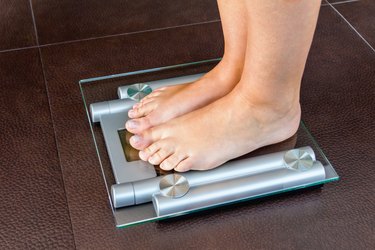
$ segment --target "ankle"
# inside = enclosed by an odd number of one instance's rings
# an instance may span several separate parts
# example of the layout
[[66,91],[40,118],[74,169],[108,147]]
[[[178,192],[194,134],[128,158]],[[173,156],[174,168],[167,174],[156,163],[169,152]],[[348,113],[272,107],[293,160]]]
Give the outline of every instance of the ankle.
[[221,61],[222,67],[228,70],[231,74],[231,75],[235,77],[236,84],[237,83],[238,83],[241,78],[242,72],[243,74],[244,64],[244,58],[236,56],[230,55],[227,54],[229,53],[225,53],[222,60]]
[[220,83],[228,85],[229,84],[236,84],[240,81],[243,70],[244,62],[238,58],[236,58],[232,56],[228,56],[225,54],[222,59],[212,71],[211,71],[213,75],[219,82]]
[[243,99],[247,100],[250,106],[259,106],[268,107],[276,111],[283,112],[287,112],[295,107],[299,106],[300,90],[300,80],[290,80],[286,81],[273,79],[273,80],[264,81],[253,79],[247,77],[241,79],[240,83],[236,87],[236,89]]
[[259,113],[259,117],[265,122],[271,122],[268,119],[276,120],[286,118],[293,118],[300,119],[301,110],[300,106],[299,97],[299,93],[294,94],[290,93],[285,94],[272,91],[268,92],[261,90],[263,89],[254,90],[245,86],[244,88],[243,84],[238,84],[232,93],[245,109],[250,109],[255,115]]
[[230,92],[237,85],[240,80],[243,66],[237,64],[233,62],[226,58],[223,58],[219,63],[200,80],[196,82],[195,86],[197,86],[203,91],[207,91],[213,95],[212,98],[215,99],[220,98],[224,96]]

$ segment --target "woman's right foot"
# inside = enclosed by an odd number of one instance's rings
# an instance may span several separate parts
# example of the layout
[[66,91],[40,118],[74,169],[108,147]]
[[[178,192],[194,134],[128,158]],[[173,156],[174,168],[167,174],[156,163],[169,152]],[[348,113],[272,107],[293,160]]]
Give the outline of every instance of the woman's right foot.
[[144,98],[141,102],[136,104],[128,113],[130,119],[126,124],[126,128],[130,133],[138,134],[153,126],[159,125],[167,121],[207,105],[229,93],[239,81],[241,76],[243,65],[230,65],[222,60],[218,65],[204,76],[195,82],[161,88],[156,90]]

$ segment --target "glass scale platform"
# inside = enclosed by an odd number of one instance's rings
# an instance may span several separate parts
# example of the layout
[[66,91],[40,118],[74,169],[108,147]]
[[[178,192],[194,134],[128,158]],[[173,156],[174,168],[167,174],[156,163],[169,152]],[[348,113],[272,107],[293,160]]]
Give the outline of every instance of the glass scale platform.
[[127,111],[130,107],[157,88],[163,86],[186,83],[197,79],[210,70],[219,62],[220,58],[181,64],[81,80],[79,83],[98,158],[98,165],[101,169],[107,190],[109,199],[117,227],[125,227],[142,223],[175,217],[221,206],[226,206],[254,199],[300,189],[322,185],[339,179],[338,175],[302,121],[296,134],[287,140],[280,143],[261,148],[237,159],[232,160],[213,170],[207,171],[190,171],[186,173],[168,172],[139,160],[137,151],[130,146],[128,142],[130,135],[123,127],[127,118]]

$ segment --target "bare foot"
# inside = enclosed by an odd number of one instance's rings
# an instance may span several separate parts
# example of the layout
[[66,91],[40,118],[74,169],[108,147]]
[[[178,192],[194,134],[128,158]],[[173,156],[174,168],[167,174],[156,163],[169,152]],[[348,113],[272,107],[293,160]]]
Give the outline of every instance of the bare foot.
[[134,134],[138,134],[149,128],[163,123],[171,119],[182,115],[202,107],[222,97],[231,91],[238,82],[242,72],[242,65],[229,64],[222,60],[216,67],[200,79],[193,83],[184,84],[161,88],[148,95],[139,103],[133,106],[128,115],[130,119],[126,124],[127,130]]
[[174,169],[181,172],[191,170],[207,170],[218,166],[229,160],[245,154],[263,146],[280,142],[292,136],[298,129],[301,111],[298,101],[290,105],[277,105],[277,103],[252,102],[247,92],[241,91],[238,85],[230,94],[203,108],[174,119],[161,125],[153,127],[138,135],[133,136],[130,140],[131,145],[140,150],[140,158],[160,167],[165,170]]
[[[260,147],[282,141],[293,135],[298,128],[301,114],[299,100],[299,93],[302,76],[315,28],[320,6],[320,1],[290,1],[289,5],[282,1],[262,1],[242,1],[246,4],[242,8],[246,13],[240,18],[246,20],[246,49],[241,51],[246,51],[243,70],[241,80],[231,92],[220,99],[202,108],[141,132],[131,137],[130,142],[133,147],[141,150],[140,155],[141,159],[146,160],[155,165],[159,164],[165,170],[174,169],[178,171],[186,171],[190,169],[203,170],[213,168],[231,159],[247,153]],[[206,89],[196,88],[194,93],[186,98],[182,95],[173,102],[182,106],[182,110],[188,111],[189,103],[193,101],[195,107],[202,107],[194,98],[200,99],[212,90],[215,85],[201,84]],[[227,43],[232,52],[236,51],[237,42]],[[233,1],[224,1],[222,6],[235,5]],[[236,17],[235,12],[228,16],[230,21]],[[159,109],[165,115],[169,115],[167,111]]]

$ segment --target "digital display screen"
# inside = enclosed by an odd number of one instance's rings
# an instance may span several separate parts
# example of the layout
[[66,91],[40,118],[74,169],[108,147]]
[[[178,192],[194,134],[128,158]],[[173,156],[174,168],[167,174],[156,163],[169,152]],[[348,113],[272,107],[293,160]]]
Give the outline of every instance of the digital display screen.
[[129,140],[133,134],[132,134],[125,129],[120,129],[122,130],[118,130],[118,132],[125,157],[128,162],[136,161],[140,160],[139,155],[139,151],[131,146],[129,142]]

